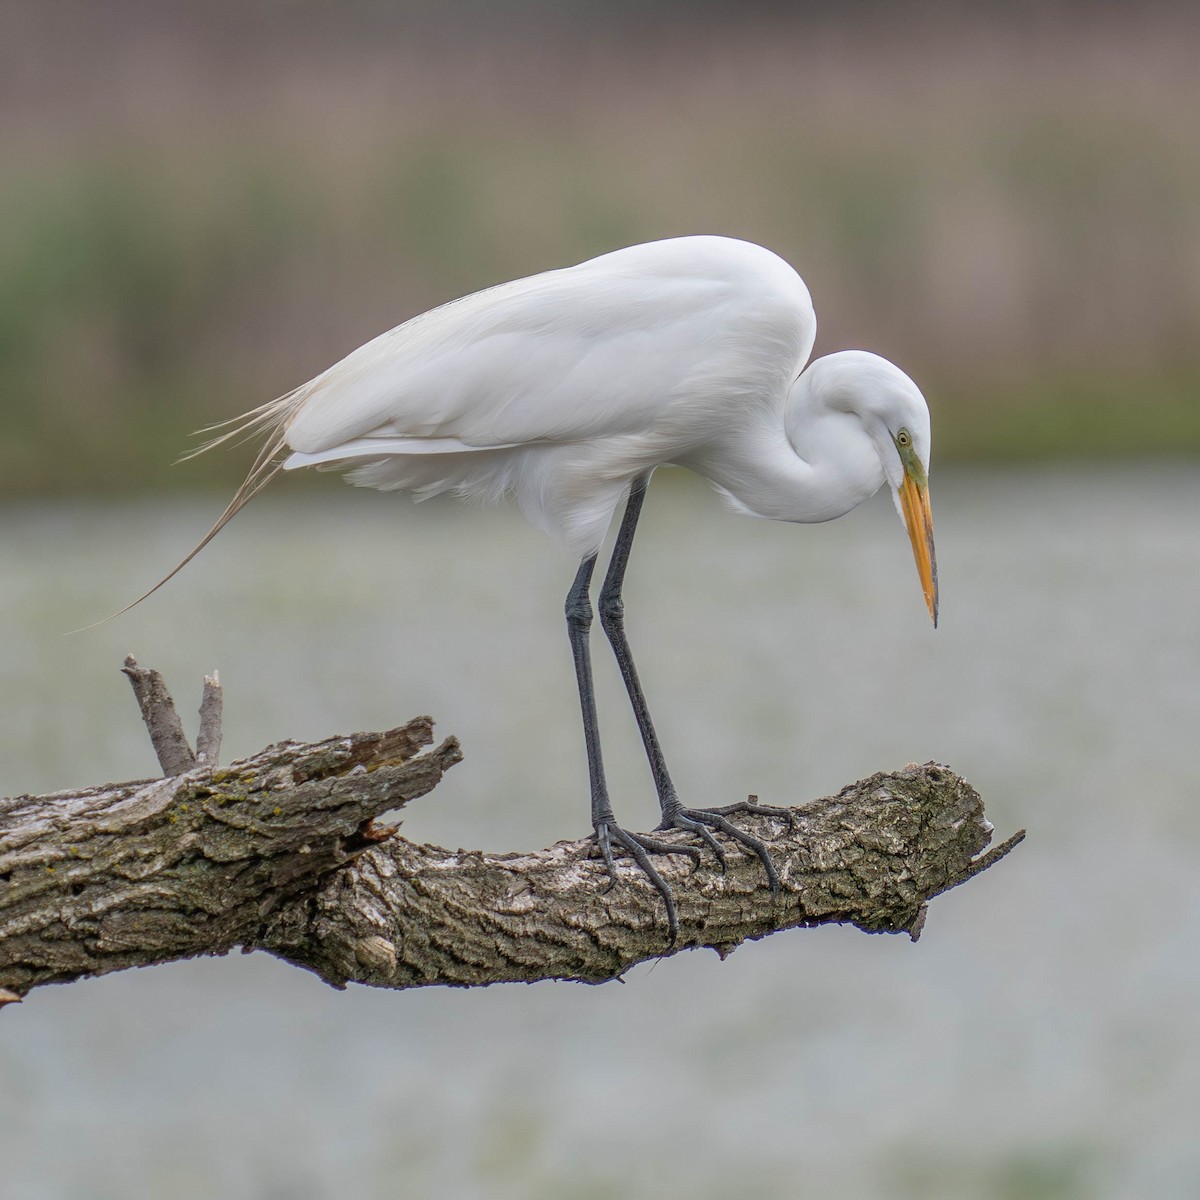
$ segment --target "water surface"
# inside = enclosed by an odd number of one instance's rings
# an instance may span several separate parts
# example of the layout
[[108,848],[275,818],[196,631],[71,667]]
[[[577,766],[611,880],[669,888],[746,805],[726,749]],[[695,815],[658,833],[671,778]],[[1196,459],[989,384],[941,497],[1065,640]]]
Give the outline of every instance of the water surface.
[[[839,929],[786,933],[740,949],[727,963],[701,951],[633,971],[623,986],[542,985],[394,994],[353,987],[343,995],[261,954],[177,964],[39,992],[0,1019],[0,1162],[12,1197],[609,1196],[699,1195],[889,1197],[1193,1197],[1200,1189],[1193,1100],[1200,1088],[1195,1019],[1200,997],[1200,772],[1194,758],[1200,719],[1200,472],[1190,465],[1068,471],[939,470],[933,482],[944,620],[930,630],[906,539],[885,497],[826,527],[798,528],[737,518],[681,472],[655,479],[626,588],[629,631],[677,784],[690,802],[722,804],[756,791],[767,802],[798,803],[874,771],[933,758],[950,764],[979,787],[1000,836],[1025,825],[1029,841],[995,871],[934,903],[921,943]],[[120,664],[128,651],[162,672],[190,711],[203,673],[219,667],[226,690],[226,760],[278,739],[387,727],[426,711],[462,740],[467,759],[406,815],[406,835],[454,846],[525,849],[587,831],[586,773],[560,606],[573,569],[511,510],[483,511],[350,491],[332,481],[297,502],[281,488],[256,503],[176,581],[132,613],[83,635],[61,635],[124,604],[200,534],[220,504],[213,500],[9,506],[0,515],[1,792],[39,791],[156,773]],[[617,814],[635,828],[654,823],[653,793],[607,646],[596,638],[601,716]]]

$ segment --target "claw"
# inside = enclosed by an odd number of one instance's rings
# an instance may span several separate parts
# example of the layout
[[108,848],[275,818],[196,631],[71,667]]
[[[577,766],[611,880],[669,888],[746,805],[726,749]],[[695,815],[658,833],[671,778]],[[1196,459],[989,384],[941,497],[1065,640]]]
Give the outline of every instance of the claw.
[[616,882],[616,871],[611,846],[609,828],[607,824],[601,824],[596,827],[595,836],[609,876],[609,883],[605,891],[611,890]]
[[[790,826],[795,824],[789,810],[760,805],[754,796],[747,801],[717,809],[699,809],[681,808],[664,815],[663,827],[679,827],[701,834],[711,843],[716,841],[703,826],[710,826],[722,832],[754,853],[762,862],[774,898],[779,896],[781,885],[777,870],[766,844],[759,838],[742,830],[727,819],[727,814],[748,812],[787,817]],[[718,849],[718,856],[723,868],[725,864],[724,855]]]
[[665,821],[658,827],[660,830],[674,828],[685,829],[705,842],[713,853],[723,872],[727,865],[724,852],[717,839],[703,824],[698,821],[690,819],[680,810],[669,823]]
[[609,875],[609,882],[604,891],[609,891],[618,881],[611,845],[613,839],[623,846],[662,897],[666,907],[670,940],[672,944],[677,940],[679,931],[678,915],[672,890],[653,864],[649,854],[664,854],[685,855],[698,862],[701,854],[697,848],[631,833],[610,821],[601,821],[595,825],[595,836]]
[[762,840],[740,829],[720,814],[703,810],[684,810],[683,815],[690,819],[710,824],[754,852],[763,864],[773,895],[777,897],[780,890],[780,880],[769,850]]
[[[747,812],[783,818],[794,828],[794,819],[789,809],[757,804],[757,798],[753,796],[742,802],[716,809],[675,808],[666,812],[657,830],[681,829],[701,840],[713,853],[724,871],[727,857],[718,840],[708,827],[719,831],[754,853],[762,863],[774,898],[778,897],[782,885],[766,842],[739,828],[726,818],[730,815]],[[687,855],[697,864],[701,857],[701,849],[626,831],[611,820],[599,820],[595,825],[595,839],[609,877],[606,893],[618,882],[612,846],[613,841],[625,849],[662,897],[666,907],[670,939],[672,944],[678,939],[679,923],[672,889],[653,864],[650,854]]]
[[793,810],[787,807],[759,804],[757,795],[749,795],[746,800],[729,805],[706,810],[725,816],[747,813],[769,816],[785,820],[790,830],[794,830],[796,822]]

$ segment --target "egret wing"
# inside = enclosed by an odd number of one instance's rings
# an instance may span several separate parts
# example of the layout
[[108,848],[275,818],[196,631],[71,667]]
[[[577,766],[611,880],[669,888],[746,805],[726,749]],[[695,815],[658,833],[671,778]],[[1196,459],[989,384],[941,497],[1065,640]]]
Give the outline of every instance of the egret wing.
[[[776,288],[763,285],[762,258],[785,286],[807,292],[791,268],[762,248],[718,238],[688,238],[615,252],[579,265],[499,285],[422,314],[365,344],[299,390],[288,402],[283,427],[286,446],[300,454],[332,459],[336,450],[363,439],[389,441],[394,452],[422,452],[409,442],[427,441],[427,452],[496,448],[533,443],[572,441],[642,430],[697,380],[714,389],[732,375],[747,376],[757,359],[803,359],[812,341],[790,301],[783,304]],[[747,251],[753,251],[754,272],[742,264]]]
[[[252,469],[220,517],[187,556],[133,605],[159,588],[197,554],[284,465],[279,455],[291,450],[290,466],[416,455],[471,455],[531,444],[572,442],[651,430],[675,410],[674,426],[702,439],[706,422],[737,403],[778,403],[812,349],[816,329],[808,290],[793,268],[768,250],[734,239],[704,236],[671,239],[618,250],[582,264],[499,285],[422,314],[367,343],[306,384],[230,423],[201,450],[250,432],[267,435]],[[433,474],[417,487],[434,492],[454,480]]]

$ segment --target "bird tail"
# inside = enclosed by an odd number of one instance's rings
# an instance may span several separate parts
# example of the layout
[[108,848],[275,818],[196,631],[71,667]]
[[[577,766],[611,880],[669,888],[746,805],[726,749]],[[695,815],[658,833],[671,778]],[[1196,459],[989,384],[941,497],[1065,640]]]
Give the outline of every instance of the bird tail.
[[113,614],[83,629],[91,629],[125,613],[155,593],[197,556],[238,512],[266,486],[282,468],[283,462],[280,452],[285,448],[287,430],[296,412],[308,395],[308,384],[242,415],[204,428],[201,433],[225,430],[181,457],[180,461],[186,461],[218,446],[236,439],[240,441],[264,432],[267,436],[249,472],[222,513],[194,547],[165,575],[135,599]]

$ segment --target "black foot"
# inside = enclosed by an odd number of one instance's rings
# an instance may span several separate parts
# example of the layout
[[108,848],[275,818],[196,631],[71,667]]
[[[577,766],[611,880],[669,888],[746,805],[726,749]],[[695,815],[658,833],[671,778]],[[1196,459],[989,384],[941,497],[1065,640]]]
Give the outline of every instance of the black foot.
[[795,818],[792,810],[788,808],[774,805],[765,805],[758,803],[758,797],[752,794],[744,801],[721,807],[705,810],[725,816],[746,813],[758,814],[771,816],[785,820],[790,830],[795,830]]
[[673,943],[676,939],[679,931],[678,917],[672,890],[657,870],[650,858],[650,854],[683,854],[699,862],[700,852],[697,848],[628,832],[611,820],[601,820],[595,824],[595,837],[610,878],[609,889],[618,881],[612,846],[614,841],[628,852],[665,901],[670,938]]
[[697,809],[680,807],[666,812],[657,830],[676,828],[684,829],[703,839],[713,850],[721,866],[725,866],[725,856],[716,839],[706,826],[718,830],[753,852],[763,864],[773,896],[778,896],[780,889],[779,875],[767,846],[761,839],[740,829],[726,818],[731,815],[751,813],[775,816],[786,819],[790,828],[794,826],[794,819],[789,809],[757,804],[757,797],[750,797],[745,801],[715,809]]

